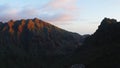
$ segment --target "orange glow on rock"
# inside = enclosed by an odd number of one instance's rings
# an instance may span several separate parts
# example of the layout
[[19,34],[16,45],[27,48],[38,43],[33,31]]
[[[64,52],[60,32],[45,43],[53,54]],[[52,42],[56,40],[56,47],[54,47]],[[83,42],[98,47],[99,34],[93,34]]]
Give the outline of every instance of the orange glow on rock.
[[31,20],[29,20],[27,27],[30,31],[34,29],[34,22]]
[[22,32],[25,24],[25,20],[22,20],[21,24],[18,26],[18,37]]
[[10,21],[9,23],[8,21],[9,31],[12,35],[14,33],[13,24],[14,26],[14,21]]

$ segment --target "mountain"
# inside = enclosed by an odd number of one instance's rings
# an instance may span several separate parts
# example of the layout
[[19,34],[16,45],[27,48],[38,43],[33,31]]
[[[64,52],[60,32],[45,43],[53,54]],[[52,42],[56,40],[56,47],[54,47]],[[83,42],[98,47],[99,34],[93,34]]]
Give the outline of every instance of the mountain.
[[76,51],[73,55],[71,62],[73,64],[84,64],[85,66],[85,68],[120,68],[120,22],[118,22],[114,19],[104,18],[100,25],[94,34],[93,34],[87,38],[85,40],[83,44],[80,48],[76,49]]
[[36,19],[29,19],[25,20],[25,19],[14,21],[15,20],[11,20],[8,22],[4,23],[0,22],[0,68],[49,68],[63,68],[64,66],[67,62],[64,62],[66,59],[67,58],[73,54],[76,49],[76,48],[80,47],[83,42],[85,38],[85,35],[84,37],[76,33],[69,32],[60,28],[57,27],[53,25],[38,19],[39,18],[34,18]]
[[76,68],[74,67],[81,68],[120,68],[120,22],[114,19],[104,18],[98,28],[94,34],[90,35],[83,35],[83,36],[76,33],[69,32],[53,25],[43,21],[36,18],[35,19],[31,19],[23,20],[25,19],[14,21],[12,20],[8,22],[4,23],[0,22],[0,68]]

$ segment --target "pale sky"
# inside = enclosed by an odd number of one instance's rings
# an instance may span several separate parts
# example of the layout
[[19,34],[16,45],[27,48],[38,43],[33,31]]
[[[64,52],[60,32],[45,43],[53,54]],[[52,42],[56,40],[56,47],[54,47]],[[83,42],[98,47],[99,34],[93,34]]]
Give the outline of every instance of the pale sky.
[[26,19],[30,18],[34,18],[36,17],[53,24],[66,30],[79,33],[80,34],[89,34],[94,33],[100,23],[104,17],[113,18],[120,20],[120,15],[119,17],[120,9],[120,0],[0,0],[0,21],[5,21],[3,22],[10,20],[10,19],[14,19],[15,20],[24,18]]

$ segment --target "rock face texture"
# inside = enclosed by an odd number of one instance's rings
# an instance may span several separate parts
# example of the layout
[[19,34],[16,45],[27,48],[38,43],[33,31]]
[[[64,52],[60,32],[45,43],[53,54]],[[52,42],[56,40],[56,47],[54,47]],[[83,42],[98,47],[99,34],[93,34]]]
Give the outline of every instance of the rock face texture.
[[11,20],[8,22],[4,23],[0,22],[0,68],[49,68],[60,68],[64,66],[63,64],[58,64],[63,62],[61,61],[65,60],[62,58],[66,58],[70,56],[75,50],[77,48],[80,46],[81,46],[83,38],[82,36],[76,33],[69,32],[65,30],[59,28],[51,24],[45,22],[36,18],[35,19],[31,19],[23,20],[25,19],[15,21]]

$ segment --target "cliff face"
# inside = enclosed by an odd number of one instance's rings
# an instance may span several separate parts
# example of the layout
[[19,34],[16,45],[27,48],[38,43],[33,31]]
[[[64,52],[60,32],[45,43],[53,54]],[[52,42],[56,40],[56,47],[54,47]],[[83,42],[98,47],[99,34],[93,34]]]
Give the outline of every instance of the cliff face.
[[96,55],[98,55],[100,55],[95,58],[97,59],[95,59],[90,63],[88,64],[88,68],[119,68],[120,66],[120,22],[118,22],[114,19],[105,18],[101,23],[101,24],[98,29],[91,37],[89,40],[87,40],[88,43],[87,44],[91,45],[97,49],[98,53],[96,52]]
[[[101,23],[101,24],[98,29],[94,34],[94,35],[98,40],[98,37],[100,41],[98,42],[101,43],[102,42],[103,43],[105,40],[105,43],[118,42],[119,42],[120,34],[120,22],[118,22],[114,19],[105,18]],[[103,42],[102,41],[103,40]]]
[[[104,20],[103,18],[103,20],[98,28],[95,33],[87,38],[84,43],[83,46],[82,46],[76,50],[74,58],[76,59],[73,60],[77,60],[75,61],[71,61],[74,62],[84,64],[86,65],[86,68],[119,68],[120,66],[120,22],[118,22],[114,19],[105,18]],[[76,58],[75,58],[76,55],[78,57]]]
[[[0,66],[3,68],[11,67],[14,68],[20,67],[29,68],[40,68],[57,67],[57,68],[60,66],[58,63],[63,63],[60,61],[63,61],[63,58],[70,56],[74,51],[77,47],[81,46],[83,38],[79,34],[70,32],[67,31],[59,28],[55,26],[45,22],[36,18],[35,19],[31,19],[23,20],[25,19],[14,21],[12,20],[6,23],[0,23]],[[62,64],[60,65],[62,66],[63,66]]]

